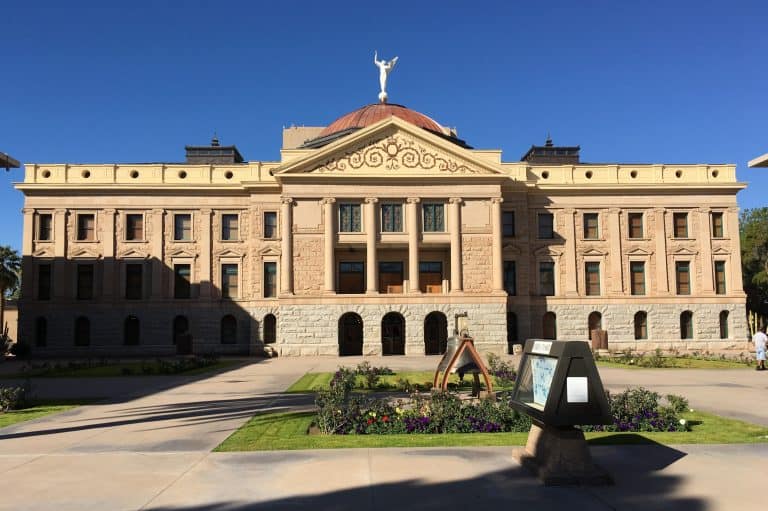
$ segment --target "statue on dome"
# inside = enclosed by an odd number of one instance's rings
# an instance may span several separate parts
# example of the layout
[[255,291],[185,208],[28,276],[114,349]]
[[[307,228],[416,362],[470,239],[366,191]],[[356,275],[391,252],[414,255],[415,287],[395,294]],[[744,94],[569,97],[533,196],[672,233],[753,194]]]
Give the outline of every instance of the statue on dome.
[[383,60],[378,60],[377,50],[375,51],[374,58],[374,63],[379,67],[380,73],[379,79],[381,91],[378,96],[381,103],[386,103],[388,96],[386,92],[386,85],[387,77],[394,67],[398,59],[397,55],[390,61]]

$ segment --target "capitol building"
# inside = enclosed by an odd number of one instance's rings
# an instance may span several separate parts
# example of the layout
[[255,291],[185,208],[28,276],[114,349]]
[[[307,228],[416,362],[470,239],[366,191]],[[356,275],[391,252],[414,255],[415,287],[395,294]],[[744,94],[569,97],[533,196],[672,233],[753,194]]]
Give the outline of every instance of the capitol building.
[[637,164],[581,162],[579,146],[561,146],[549,139],[517,158],[503,158],[500,150],[474,149],[482,140],[462,141],[456,132],[419,112],[384,99],[341,116],[324,127],[286,127],[279,161],[246,160],[233,144],[187,145],[184,163],[28,164],[16,188],[25,194],[23,241],[23,286],[19,309],[19,340],[29,343],[35,356],[203,354],[257,354],[270,345],[281,355],[423,355],[442,353],[456,314],[466,314],[466,323],[479,351],[505,353],[529,337],[574,340],[607,337],[610,348],[729,348],[746,339],[745,298],[742,285],[736,193],[743,188],[732,164]]

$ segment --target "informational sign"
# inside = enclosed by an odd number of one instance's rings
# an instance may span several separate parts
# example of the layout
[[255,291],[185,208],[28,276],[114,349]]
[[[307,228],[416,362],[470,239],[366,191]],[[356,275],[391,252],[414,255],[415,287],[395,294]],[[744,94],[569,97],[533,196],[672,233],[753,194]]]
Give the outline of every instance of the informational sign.
[[588,394],[588,377],[566,377],[566,395],[567,403],[589,403]]
[[543,407],[546,405],[547,398],[549,394],[554,374],[557,364],[557,358],[532,356],[531,361],[533,388],[533,402]]
[[535,341],[532,348],[531,353],[546,355],[549,355],[551,350],[552,345],[552,341]]

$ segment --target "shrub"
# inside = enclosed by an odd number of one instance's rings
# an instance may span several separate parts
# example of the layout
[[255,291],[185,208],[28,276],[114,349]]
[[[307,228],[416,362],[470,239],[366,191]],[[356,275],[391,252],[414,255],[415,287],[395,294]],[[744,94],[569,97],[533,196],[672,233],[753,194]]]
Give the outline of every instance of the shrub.
[[497,355],[493,353],[489,353],[487,356],[489,369],[491,374],[496,377],[498,383],[502,386],[511,386],[515,383],[516,377],[516,372],[512,364],[503,360]]
[[28,393],[28,386],[19,386],[15,387],[0,387],[0,411],[4,412],[23,408],[26,404]]
[[660,394],[641,388],[628,389],[615,395],[606,392],[613,420],[613,425],[582,426],[582,430],[589,431],[651,432],[656,431],[686,431],[688,427],[687,422],[677,417],[677,413],[674,408],[661,406],[659,402]]
[[671,394],[665,395],[665,397],[669,407],[677,414],[682,413],[689,410],[689,401],[682,396]]
[[367,360],[357,365],[355,372],[356,374],[364,378],[366,388],[371,389],[376,389],[382,375],[391,375],[395,373],[387,366],[379,367],[372,366]]

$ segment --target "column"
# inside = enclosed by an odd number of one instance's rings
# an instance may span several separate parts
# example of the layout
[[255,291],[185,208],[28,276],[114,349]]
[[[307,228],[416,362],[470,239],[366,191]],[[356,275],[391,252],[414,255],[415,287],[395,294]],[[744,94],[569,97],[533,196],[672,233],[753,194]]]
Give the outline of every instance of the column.
[[498,197],[496,198],[491,198],[492,234],[492,291],[497,292],[504,292],[503,281],[502,235],[501,204],[504,198]]
[[365,198],[365,205],[366,245],[366,293],[373,294],[378,293],[378,267],[376,247],[377,233],[376,225],[377,221],[376,208],[377,198]]
[[114,293],[115,271],[116,264],[115,257],[115,239],[116,235],[115,230],[115,219],[116,209],[105,209],[103,212],[103,226],[101,243],[102,243],[104,267],[103,280],[102,286],[104,299],[108,299],[112,297]]
[[201,231],[200,236],[200,269],[198,281],[200,288],[200,298],[209,300],[212,296],[212,289],[214,285],[212,281],[212,243],[211,220],[212,210],[203,208],[200,212],[201,218],[200,226]]
[[419,238],[419,219],[418,205],[421,198],[407,198],[408,243],[409,255],[409,291],[412,293],[420,293],[419,276],[419,250],[418,246]]
[[710,208],[704,207],[698,209],[699,225],[699,244],[701,257],[699,262],[702,266],[700,286],[702,294],[714,294],[714,282],[710,224]]
[[164,210],[160,209],[153,209],[151,212],[151,233],[150,246],[152,279],[151,290],[151,299],[161,299],[163,295],[162,289],[163,273],[165,269],[163,258],[164,236]]
[[[566,283],[565,296],[578,296],[578,287],[577,282],[578,272],[576,262],[576,233],[575,224],[577,212],[572,209],[567,209],[562,211],[565,216],[565,271]],[[556,224],[556,217],[552,222]],[[559,281],[559,276],[554,277]],[[554,289],[557,291],[557,284]],[[558,273],[563,270],[558,269]]]
[[620,225],[620,220],[621,210],[617,208],[609,209],[608,226],[608,235],[609,243],[611,272],[608,281],[611,286],[610,293],[620,295],[624,293],[624,282],[623,278],[624,264],[622,259],[621,244],[622,239]]
[[462,292],[462,265],[461,242],[461,210],[462,198],[449,198],[450,208],[450,239],[451,269],[450,292]]
[[57,209],[54,213],[54,259],[53,270],[54,274],[52,278],[53,282],[53,291],[54,297],[59,299],[68,298],[69,289],[68,274],[66,270],[67,263],[66,259],[67,241],[67,219],[68,213],[66,209]]
[[335,260],[334,256],[335,250],[335,221],[334,208],[335,198],[325,198],[321,200],[324,211],[324,292],[329,293],[335,293],[335,270],[334,272]]
[[739,207],[728,208],[724,215],[725,219],[724,225],[725,229],[724,235],[730,240],[730,263],[726,268],[726,272],[730,274],[730,288],[727,289],[728,294],[743,294],[743,281],[740,250],[739,223]]
[[669,294],[668,263],[666,243],[666,213],[664,209],[659,208],[654,209],[656,246],[655,251],[657,277],[656,275],[657,285],[657,294]]
[[23,218],[22,262],[22,275],[26,277],[20,280],[22,285],[21,295],[23,299],[31,299],[35,296],[33,284],[36,279],[32,256],[34,248],[33,243],[35,235],[34,209],[22,208]]
[[293,199],[288,197],[281,197],[281,267],[279,271],[280,275],[280,293],[289,295],[293,294],[292,283],[293,262],[292,251],[292,209]]

